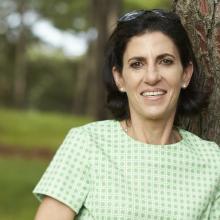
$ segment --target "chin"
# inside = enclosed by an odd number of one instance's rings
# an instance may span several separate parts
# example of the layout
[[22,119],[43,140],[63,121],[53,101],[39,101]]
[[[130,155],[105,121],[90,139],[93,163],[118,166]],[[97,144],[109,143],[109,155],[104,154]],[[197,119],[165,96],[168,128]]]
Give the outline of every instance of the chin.
[[156,121],[164,119],[164,115],[159,115],[153,114],[149,115],[150,114],[146,115],[143,117],[147,120],[155,120]]
[[151,112],[147,111],[147,112],[145,111],[143,115],[145,119],[152,120],[156,120],[154,121],[161,120],[166,120],[174,116],[175,115],[175,111],[169,112],[163,111],[159,111],[153,110],[155,111],[149,111]]

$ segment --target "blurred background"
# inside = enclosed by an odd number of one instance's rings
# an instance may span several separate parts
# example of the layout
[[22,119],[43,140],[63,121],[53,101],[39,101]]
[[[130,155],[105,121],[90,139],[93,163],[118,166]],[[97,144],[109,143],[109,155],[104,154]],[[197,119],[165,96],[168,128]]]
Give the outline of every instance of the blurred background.
[[117,17],[130,10],[139,9],[162,8],[171,9],[171,1],[167,0],[79,0],[70,0],[66,1],[54,0],[0,0],[0,7],[0,177],[0,219],[9,220],[24,220],[33,219],[38,203],[31,192],[48,164],[53,154],[61,143],[65,135],[70,128],[84,124],[93,120],[104,119],[109,117],[104,105],[105,100],[101,78],[101,72],[103,61],[104,45],[116,22]]

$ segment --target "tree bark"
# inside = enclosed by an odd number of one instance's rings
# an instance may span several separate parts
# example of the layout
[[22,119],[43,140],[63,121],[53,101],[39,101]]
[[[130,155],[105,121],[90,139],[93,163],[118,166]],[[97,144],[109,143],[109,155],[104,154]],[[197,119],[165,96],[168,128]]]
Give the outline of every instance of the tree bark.
[[111,0],[113,1],[105,0],[91,0],[91,18],[98,32],[98,36],[93,48],[92,49],[90,57],[93,63],[91,66],[92,68],[90,72],[89,82],[90,86],[89,100],[90,100],[89,107],[91,114],[97,119],[105,119],[107,115],[107,111],[105,111],[105,93],[104,86],[102,80],[102,69],[104,61],[104,51],[105,45],[110,33],[115,26],[118,15],[121,10],[122,4],[122,0]]
[[23,0],[18,2],[18,11],[20,15],[21,19],[21,23],[18,32],[18,38],[16,46],[15,64],[14,69],[14,98],[15,106],[20,108],[24,107],[25,101],[26,81],[26,44],[27,46],[26,39],[26,28],[24,22],[24,14],[27,10],[26,6],[26,2],[27,1]]
[[219,112],[220,106],[220,0],[196,0],[192,1],[188,0],[173,0],[173,7],[177,14],[179,14],[181,18],[183,23],[187,30],[191,39],[198,62],[200,69],[201,76],[198,85],[205,89],[209,88],[212,92],[210,99],[210,104],[207,110],[198,116],[191,119],[186,120],[182,120],[182,125],[189,130],[193,132],[206,139],[212,140],[220,144],[220,116]]

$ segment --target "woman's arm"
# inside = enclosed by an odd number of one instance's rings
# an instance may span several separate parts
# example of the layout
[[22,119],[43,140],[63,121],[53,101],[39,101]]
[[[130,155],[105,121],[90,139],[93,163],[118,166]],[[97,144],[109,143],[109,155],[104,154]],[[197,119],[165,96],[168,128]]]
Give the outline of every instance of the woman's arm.
[[45,197],[39,207],[35,217],[35,220],[46,220],[44,219],[51,220],[72,220],[75,218],[76,214],[74,211],[67,206],[60,202],[50,197]]

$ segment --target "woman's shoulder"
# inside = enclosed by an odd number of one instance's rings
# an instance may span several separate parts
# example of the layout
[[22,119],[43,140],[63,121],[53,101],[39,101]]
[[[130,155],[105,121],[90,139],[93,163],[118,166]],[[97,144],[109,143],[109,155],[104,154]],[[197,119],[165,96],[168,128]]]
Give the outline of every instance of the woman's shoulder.
[[110,129],[114,128],[115,121],[111,120],[106,120],[104,121],[99,121],[93,122],[76,127],[71,128],[64,139],[60,146],[59,151],[68,151],[68,150],[72,151],[74,148],[75,152],[78,148],[78,150],[83,150],[91,153],[91,149],[96,149],[93,147],[97,145],[97,140],[100,140],[100,137],[108,136]]
[[95,150],[100,147],[104,147],[103,144],[107,142],[112,144],[112,134],[116,132],[117,125],[116,121],[112,120],[105,120],[101,121],[96,121],[92,122],[76,127],[71,128],[64,140],[62,145],[66,148],[67,146],[72,149],[81,148],[85,149],[89,152],[92,153],[89,151]]
[[220,146],[216,143],[214,141],[206,140],[191,132],[187,131],[183,129],[180,129],[180,132],[183,137],[184,138],[186,143],[194,150],[200,153],[201,154],[214,159],[215,158],[219,163],[220,165]]
[[76,127],[71,128],[69,132],[68,136],[78,136],[82,135],[85,137],[101,135],[109,134],[113,131],[115,130],[116,126],[116,121],[114,120],[104,120],[102,121],[96,121],[92,122]]
[[103,120],[101,121],[95,121],[82,125],[78,127],[74,127],[70,130],[78,131],[91,132],[96,132],[102,130],[100,131],[110,130],[115,127],[116,121],[114,120]]

